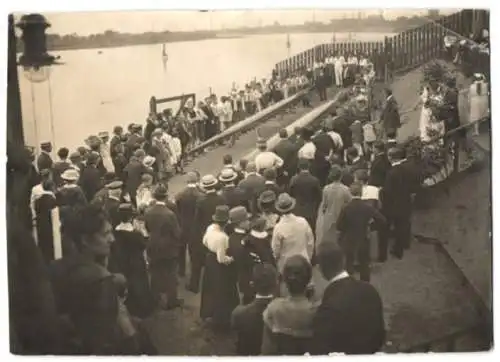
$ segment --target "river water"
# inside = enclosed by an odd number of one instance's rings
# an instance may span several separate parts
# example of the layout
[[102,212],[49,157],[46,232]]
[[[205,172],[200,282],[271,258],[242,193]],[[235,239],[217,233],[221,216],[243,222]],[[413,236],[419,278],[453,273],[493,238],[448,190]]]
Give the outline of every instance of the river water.
[[[113,48],[76,50],[55,52],[65,64],[51,67],[51,75],[48,81],[41,83],[30,83],[20,71],[20,84],[25,138],[26,144],[36,146],[45,141],[51,141],[55,149],[65,146],[72,150],[83,144],[83,139],[100,131],[111,131],[114,125],[125,126],[132,122],[143,123],[148,115],[150,96],[160,98],[195,92],[198,100],[208,95],[210,88],[219,96],[225,94],[231,89],[233,82],[239,87],[254,78],[269,77],[274,64],[288,57],[286,45],[286,33],[285,34],[255,35],[240,38],[214,39],[198,41],[170,43],[166,45],[168,60],[164,67],[161,44]],[[333,35],[329,33],[290,34],[291,54],[296,54],[317,45],[331,41]],[[386,33],[352,33],[352,39],[359,41],[369,41],[382,40]],[[179,102],[158,106],[176,110]],[[336,33],[337,42],[348,38],[348,34]]]

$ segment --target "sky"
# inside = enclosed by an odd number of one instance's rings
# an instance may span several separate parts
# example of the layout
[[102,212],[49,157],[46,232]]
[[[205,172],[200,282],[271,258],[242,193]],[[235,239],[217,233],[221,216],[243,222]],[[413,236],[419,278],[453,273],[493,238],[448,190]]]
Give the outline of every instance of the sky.
[[[112,30],[124,33],[139,33],[151,31],[182,31],[229,28],[243,26],[271,25],[276,21],[283,25],[301,24],[305,21],[310,21],[314,20],[322,22],[327,22],[331,19],[347,17],[357,17],[357,10],[296,10],[212,11],[208,12],[186,11],[154,11],[86,12],[43,13],[52,25],[47,32],[60,34],[62,35],[75,33],[79,35],[85,35],[101,33],[107,30]],[[427,10],[423,9],[411,10],[406,9],[402,10],[389,9],[384,11],[384,18],[393,19],[399,16],[425,15]],[[382,10],[376,9],[366,9],[362,11],[362,16],[377,15]],[[454,12],[453,8],[440,11],[444,14]]]

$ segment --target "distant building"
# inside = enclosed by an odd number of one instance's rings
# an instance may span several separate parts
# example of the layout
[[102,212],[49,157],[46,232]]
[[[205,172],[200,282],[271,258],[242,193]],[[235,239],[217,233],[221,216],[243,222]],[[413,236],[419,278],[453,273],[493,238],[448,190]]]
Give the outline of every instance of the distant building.
[[440,17],[440,11],[436,9],[430,9],[429,11],[428,9],[428,14],[427,16],[432,19],[435,19]]

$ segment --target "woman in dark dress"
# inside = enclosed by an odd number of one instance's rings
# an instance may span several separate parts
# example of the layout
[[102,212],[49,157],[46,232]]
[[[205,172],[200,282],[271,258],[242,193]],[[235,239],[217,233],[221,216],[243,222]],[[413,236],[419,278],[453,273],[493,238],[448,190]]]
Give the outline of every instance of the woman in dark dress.
[[127,280],[127,285],[128,293],[125,303],[131,315],[141,318],[149,317],[153,310],[153,302],[150,290],[146,261],[144,256],[144,252],[146,244],[144,235],[133,226],[134,211],[131,204],[121,204],[119,207],[120,223],[114,230],[115,242],[112,246],[108,267],[111,272],[123,274]]
[[233,259],[225,254],[229,244],[229,238],[224,229],[229,219],[229,208],[224,205],[217,207],[213,216],[213,222],[207,229],[203,238],[203,243],[208,249],[202,285],[200,316],[203,319],[211,318],[215,329],[221,331],[228,331],[230,327],[231,314],[233,310],[239,303],[239,297],[237,287],[237,272],[233,264]]
[[254,261],[254,265],[261,263],[272,264],[270,265],[276,266],[276,265],[271,246],[271,242],[272,234],[266,230],[267,222],[263,217],[259,217],[253,221],[251,229],[249,234],[246,239],[245,248]]

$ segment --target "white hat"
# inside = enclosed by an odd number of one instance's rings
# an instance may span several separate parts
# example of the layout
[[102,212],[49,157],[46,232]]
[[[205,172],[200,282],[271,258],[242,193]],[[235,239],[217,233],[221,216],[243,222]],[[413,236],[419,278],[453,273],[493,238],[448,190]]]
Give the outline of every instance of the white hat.
[[143,159],[143,164],[147,167],[153,167],[151,166],[155,163],[156,159],[155,157],[148,155]]
[[79,173],[76,169],[72,168],[71,168],[64,171],[61,176],[62,179],[68,181],[75,181],[79,179]]

